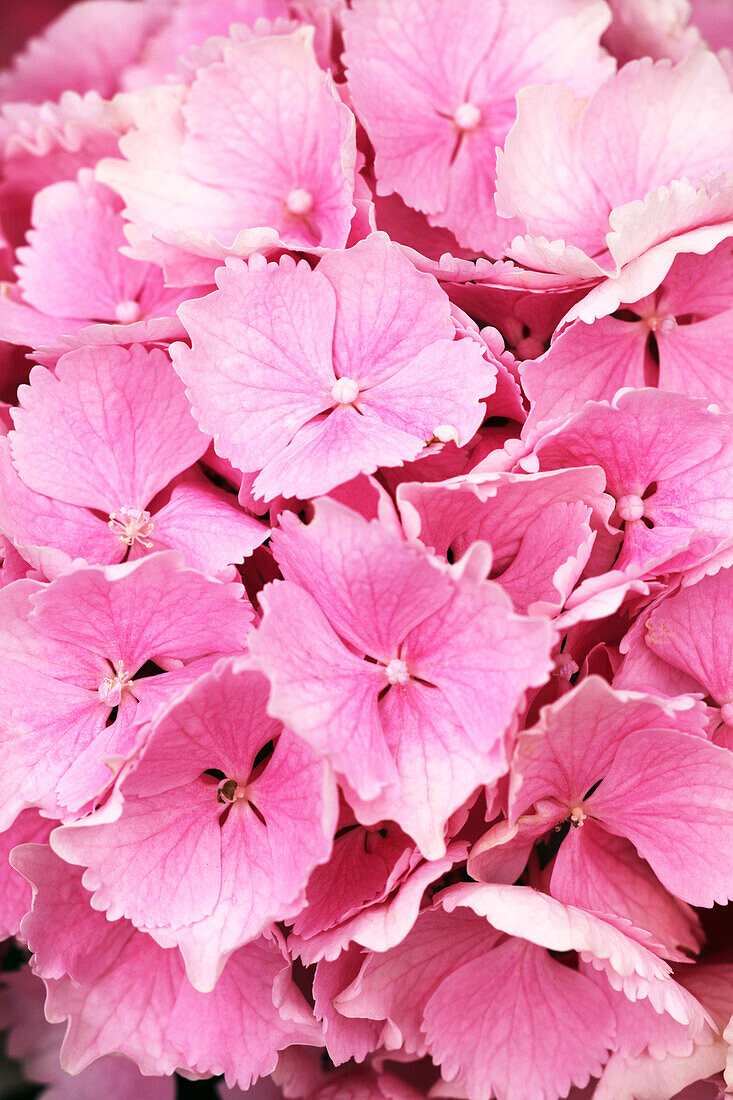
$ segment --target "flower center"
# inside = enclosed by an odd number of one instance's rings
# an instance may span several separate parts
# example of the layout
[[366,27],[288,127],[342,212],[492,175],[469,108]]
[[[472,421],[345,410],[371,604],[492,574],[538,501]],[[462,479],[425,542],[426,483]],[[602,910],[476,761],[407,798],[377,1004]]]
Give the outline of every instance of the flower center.
[[146,548],[152,548],[153,542],[147,541],[154,528],[149,511],[135,508],[131,506],[124,506],[119,512],[111,513],[109,519],[109,524],[110,529],[119,533],[119,542],[131,546],[136,542]]
[[617,510],[620,518],[626,522],[635,521],[641,519],[644,514],[644,502],[640,496],[635,494],[629,494],[619,498],[617,502]]
[[454,123],[458,130],[465,132],[473,131],[481,124],[481,111],[475,104],[468,102],[464,102],[455,109],[453,116]]
[[394,658],[385,666],[385,675],[387,680],[390,685],[406,685],[410,679],[410,672],[407,664],[405,660],[400,658]]
[[237,780],[232,778],[223,779],[219,784],[217,794],[217,801],[220,803],[232,803],[238,801],[242,801],[247,799],[247,793],[246,788],[240,786]]
[[654,315],[647,318],[647,323],[651,331],[662,336],[670,336],[675,330],[677,326],[677,321],[673,314],[663,314],[661,315]]
[[729,727],[733,728],[733,702],[726,702],[721,707],[720,713],[722,721]]
[[100,701],[112,707],[119,706],[124,691],[129,689],[133,681],[132,674],[125,669],[123,660],[119,659],[116,664],[116,670],[114,674],[103,679],[98,688],[98,696]]
[[292,214],[296,216],[303,216],[309,213],[313,207],[313,196],[307,189],[297,188],[290,191],[286,198],[285,203],[287,210]]
[[587,816],[584,810],[582,802],[581,803],[571,808],[569,819],[572,827],[577,828],[582,826]]
[[331,389],[331,397],[336,404],[345,405],[351,404],[358,398],[360,390],[358,382],[353,379],[346,377],[340,377]]
[[142,314],[142,310],[138,302],[131,300],[125,300],[118,304],[115,311],[116,320],[121,324],[131,324],[139,320]]

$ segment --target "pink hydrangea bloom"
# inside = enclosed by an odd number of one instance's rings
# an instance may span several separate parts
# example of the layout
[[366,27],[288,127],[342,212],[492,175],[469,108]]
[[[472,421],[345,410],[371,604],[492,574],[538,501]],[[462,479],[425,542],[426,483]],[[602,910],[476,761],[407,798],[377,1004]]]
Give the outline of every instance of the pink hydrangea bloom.
[[[18,389],[19,406],[13,410],[15,428],[0,455],[0,522],[17,547],[49,574],[48,550],[58,551],[59,563],[55,571],[63,571],[74,558],[109,564],[164,548],[180,549],[188,564],[214,574],[251,553],[267,536],[267,528],[237,507],[233,497],[214,487],[192,464],[204,454],[209,442],[196,426],[181,384],[164,352],[136,345],[129,349],[113,346],[83,349],[63,355],[53,372],[38,366],[32,369],[28,385]],[[211,523],[216,524],[219,540],[211,540]],[[36,547],[46,548],[42,563]]]
[[586,400],[611,400],[619,389],[657,383],[660,388],[710,400],[727,410],[733,409],[733,363],[729,352],[733,327],[733,253],[728,239],[705,257],[687,254],[678,255],[661,285],[649,296],[591,324],[577,321],[556,336],[548,352],[538,360],[524,362],[520,368],[522,383],[531,405],[527,428],[532,429],[538,422],[560,418],[578,410]]
[[[498,159],[497,208],[502,215],[523,221],[526,236],[514,239],[508,253],[527,267],[561,273],[572,282],[601,283],[571,313],[588,321],[611,312],[622,302],[636,301],[655,290],[678,252],[707,253],[731,232],[733,221],[733,191],[721,174],[733,170],[733,92],[718,61],[708,51],[696,51],[674,67],[667,61],[634,60],[606,82],[589,100],[576,99],[566,87],[530,88],[519,92],[517,120]],[[656,121],[652,129],[645,124],[651,116]],[[572,177],[572,190],[565,184]]]
[[417,273],[385,235],[377,234],[344,252],[329,252],[313,272],[306,262],[295,265],[289,257],[267,266],[260,257],[218,271],[218,290],[204,299],[181,306],[180,314],[193,344],[173,346],[174,365],[185,383],[198,422],[214,436],[216,450],[243,471],[261,471],[254,483],[254,495],[270,500],[279,494],[304,498],[322,494],[354,476],[417,458],[430,440],[467,442],[480,425],[484,411],[480,401],[495,388],[494,372],[474,340],[456,340],[448,299],[433,278]]
[[[479,0],[447,6],[440,0],[358,0],[344,18],[348,87],[374,147],[378,194],[399,193],[408,205],[426,213],[432,224],[448,227],[462,245],[499,256],[512,235],[512,226],[498,218],[493,200],[496,171],[496,148],[502,146],[515,118],[515,94],[526,85],[567,83],[579,94],[591,94],[613,69],[612,61],[599,46],[599,37],[610,21],[607,7],[595,0],[502,0],[488,5]],[[454,31],[449,37],[441,32],[448,15]]]
[[253,614],[240,585],[219,583],[184,567],[179,554],[165,551],[131,564],[77,568],[46,586],[27,579],[2,589],[2,644],[5,657],[0,707],[4,763],[2,783],[3,822],[8,826],[25,806],[40,806],[48,816],[75,815],[105,790],[117,769],[114,761],[134,749],[139,724],[175,691],[197,677],[221,655],[243,650]]
[[[554,866],[551,890],[556,882],[559,897],[591,909],[604,908],[590,903],[603,894],[600,866],[592,870],[599,838],[595,830],[586,838],[585,820],[592,819],[617,837],[628,838],[659,879],[677,898],[703,906],[726,902],[733,891],[733,862],[725,860],[725,838],[733,823],[733,755],[706,741],[704,713],[684,697],[665,704],[648,695],[616,693],[602,680],[591,676],[551,707],[543,709],[540,726],[519,736],[513,762],[509,801],[510,820],[514,821],[533,805],[552,803],[555,813],[545,827],[569,820],[572,827]],[[632,895],[628,912],[618,913],[639,923],[641,914]],[[711,800],[710,792],[713,782],[721,797]],[[619,866],[616,877],[632,873]],[[647,901],[649,920],[654,907]]]
[[[313,56],[312,31],[301,29],[289,35],[272,35],[226,44],[222,58],[195,72],[191,85],[155,86],[130,103],[134,126],[119,145],[125,160],[104,160],[98,168],[98,177],[121,194],[131,224],[128,234],[136,258],[166,261],[190,254],[220,260],[229,254],[245,256],[280,243],[298,249],[344,247],[354,212],[353,198],[355,153],[354,118]],[[202,281],[194,263],[181,278],[186,283]],[[174,205],[165,201],[173,188],[178,198]]]
[[[82,882],[92,893],[91,904],[114,920],[124,916],[167,946],[179,945],[193,986],[204,991],[212,990],[231,952],[263,933],[273,921],[294,917],[304,906],[304,889],[311,871],[330,856],[337,811],[336,788],[326,762],[265,712],[269,687],[263,675],[230,661],[197,680],[152,726],[140,758],[120,781],[118,793],[100,812],[54,832],[51,845],[65,860],[86,866]],[[144,852],[149,866],[143,871],[140,852]]]
[[[0,982],[0,1025],[6,1032],[7,1054],[22,1065],[25,1076],[34,1081],[47,1085],[42,1094],[45,1100],[78,1100],[79,1096],[104,1096],[109,1100],[175,1100],[175,1084],[171,1077],[143,1077],[133,1061],[110,1056],[97,1060],[78,1076],[66,1074],[58,1063],[65,1030],[58,1024],[49,1024],[44,1017],[44,984],[27,966],[20,970],[2,975]],[[24,882],[30,894],[30,883]]]
[[[448,818],[481,783],[493,782],[507,769],[503,737],[527,688],[541,684],[549,670],[552,633],[546,621],[516,616],[504,591],[491,582],[450,575],[420,550],[336,504],[323,499],[309,527],[287,522],[273,537],[276,557],[285,578],[262,594],[266,617],[250,644],[254,659],[272,681],[271,710],[331,760],[359,820],[368,825],[389,817],[403,827],[430,859],[445,853],[443,831]],[[289,628],[294,616],[302,624],[298,637]]]
[[716,737],[728,744],[733,736],[733,670],[728,659],[728,649],[733,591],[733,572],[728,567],[661,601],[637,622],[639,627],[629,638],[625,648],[627,653],[618,675],[618,682],[624,686],[635,687],[642,681],[659,694],[698,693],[706,698],[710,705],[712,726],[720,731]]
[[407,483],[399,488],[398,500],[406,531],[438,554],[451,554],[454,560],[460,559],[477,539],[490,543],[493,556],[491,574],[511,596],[518,611],[548,615],[560,610],[589,561],[599,527],[605,527],[615,506],[605,491],[605,478],[601,468],[589,466],[532,475],[504,473],[483,476],[476,474],[436,484]]
[[733,1090],[733,673],[730,669],[733,579],[733,0],[35,0],[4,0],[0,71],[0,1030],[0,1093],[8,1076],[51,1100],[194,1100],[717,1100]]
[[[77,181],[58,182],[40,190],[35,197],[31,215],[33,227],[27,235],[27,246],[17,249],[16,284],[4,286],[6,293],[0,297],[0,338],[37,348],[45,343],[74,346],[75,340],[84,343],[105,343],[162,342],[185,334],[175,316],[178,305],[193,292],[165,288],[160,268],[127,258],[119,251],[125,244],[119,198],[107,188],[95,183],[87,170],[81,171]],[[72,281],[69,277],[70,266],[76,273]],[[55,330],[56,341],[48,337]],[[48,360],[51,348],[43,352]]]
[[699,400],[652,389],[619,390],[612,402],[587,402],[573,417],[540,437],[534,450],[541,467],[546,470],[585,465],[601,466],[606,472],[607,490],[617,501],[612,520],[625,535],[616,568],[641,572],[689,567],[733,535],[733,510],[731,503],[733,459],[730,417]]

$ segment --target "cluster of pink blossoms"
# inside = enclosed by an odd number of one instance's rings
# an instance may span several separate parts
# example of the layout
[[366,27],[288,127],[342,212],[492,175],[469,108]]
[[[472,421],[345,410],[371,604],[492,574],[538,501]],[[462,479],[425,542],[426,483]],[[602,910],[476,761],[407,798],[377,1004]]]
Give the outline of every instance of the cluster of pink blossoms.
[[39,1082],[47,1100],[172,1100],[176,1095],[263,1100],[720,1100],[733,1086],[733,562],[733,0],[12,0],[3,3],[15,54],[0,74],[0,1018],[6,1039],[0,1079]]

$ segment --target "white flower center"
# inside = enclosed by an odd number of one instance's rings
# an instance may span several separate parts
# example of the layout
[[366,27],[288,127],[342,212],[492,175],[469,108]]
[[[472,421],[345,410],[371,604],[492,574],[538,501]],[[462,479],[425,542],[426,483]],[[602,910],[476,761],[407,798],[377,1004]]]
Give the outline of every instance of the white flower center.
[[131,324],[139,320],[142,314],[142,309],[138,302],[131,300],[127,300],[119,303],[116,308],[115,312],[116,320],[121,324]]
[[617,509],[619,516],[623,521],[627,522],[639,520],[643,517],[645,508],[644,502],[640,496],[635,494],[629,494],[618,499],[617,504]]
[[481,124],[481,111],[475,104],[468,102],[464,102],[455,109],[453,116],[453,120],[457,129],[463,132],[467,132],[475,130]]
[[453,442],[457,444],[458,440],[458,434],[457,430],[453,425],[447,424],[441,424],[436,427],[433,432],[434,439],[442,443]]
[[135,508],[131,506],[123,506],[119,512],[111,513],[109,519],[109,526],[111,530],[119,532],[119,541],[131,546],[136,542],[146,548],[151,548],[153,544],[148,539],[154,527],[149,511]]
[[290,191],[285,201],[286,208],[292,214],[296,216],[303,216],[309,213],[313,207],[313,196],[307,189],[297,188]]
[[132,682],[132,674],[125,669],[124,660],[118,659],[116,667],[116,672],[112,675],[104,678],[98,688],[98,696],[100,701],[112,707],[118,706],[125,690],[129,689]]
[[402,686],[408,683],[410,679],[410,672],[407,664],[402,658],[394,658],[385,666],[385,675],[389,684]]
[[677,321],[673,314],[663,314],[655,315],[648,317],[647,322],[651,331],[659,334],[663,336],[669,336],[674,332],[677,327]]
[[355,401],[359,395],[360,390],[358,382],[353,379],[346,377],[340,377],[331,389],[331,397],[336,404],[346,405],[351,404]]

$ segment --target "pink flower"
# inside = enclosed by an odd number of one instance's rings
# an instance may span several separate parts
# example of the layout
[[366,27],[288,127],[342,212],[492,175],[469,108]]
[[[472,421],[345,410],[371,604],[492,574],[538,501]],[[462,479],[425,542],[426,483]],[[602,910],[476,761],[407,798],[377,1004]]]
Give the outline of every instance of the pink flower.
[[622,302],[634,302],[656,289],[678,252],[707,253],[730,234],[733,221],[733,190],[721,173],[733,171],[733,92],[718,61],[707,51],[697,51],[674,67],[668,62],[632,61],[603,85],[589,100],[577,99],[566,87],[528,88],[519,92],[517,120],[498,159],[497,208],[502,216],[521,219],[527,235],[513,240],[508,254],[528,267],[562,274],[572,283],[601,283],[569,314],[589,321],[612,312]]
[[25,580],[2,589],[2,644],[5,657],[0,706],[4,766],[2,776],[2,820],[7,827],[25,806],[39,806],[48,816],[76,815],[108,787],[121,761],[135,746],[138,726],[175,692],[209,669],[220,655],[243,650],[253,614],[239,584],[222,584],[184,567],[179,554],[166,551],[132,564],[78,568],[47,585]]
[[167,946],[180,946],[192,986],[205,992],[213,989],[231,952],[261,935],[273,921],[294,917],[303,907],[305,886],[313,868],[329,859],[336,822],[337,802],[335,785],[327,765],[310,748],[266,714],[268,684],[262,675],[230,660],[200,678],[154,721],[139,759],[121,779],[117,793],[100,812],[54,832],[51,846],[66,860],[86,867],[82,882],[92,893],[92,904],[113,920],[123,916]]
[[[608,23],[608,8],[594,0],[573,3],[542,0],[504,0],[488,5],[479,0],[447,6],[442,0],[358,0],[344,18],[348,88],[376,152],[377,194],[399,193],[408,205],[426,213],[432,225],[448,226],[461,245],[499,256],[517,229],[497,216],[494,200],[497,147],[501,148],[515,118],[515,94],[526,85],[565,83],[581,94],[590,94],[614,68],[611,60],[599,46],[599,38]],[[447,17],[451,19],[451,35],[443,33]]]
[[[312,31],[304,28],[289,35],[273,35],[226,43],[221,59],[195,71],[190,85],[154,86],[129,103],[134,125],[119,146],[126,159],[102,161],[97,177],[120,193],[125,203],[125,215],[132,223],[128,233],[136,258],[181,263],[178,278],[186,285],[203,281],[200,270],[209,271],[228,254],[245,256],[280,244],[297,249],[344,247],[354,212],[353,198],[355,154],[354,118],[339,98],[330,78],[319,68],[313,52]],[[165,201],[173,187],[177,194],[176,204]]]
[[248,264],[234,263],[216,273],[219,289],[207,298],[181,306],[180,315],[193,343],[191,349],[179,343],[173,346],[174,366],[185,383],[198,423],[214,437],[216,450],[243,471],[260,471],[254,483],[254,495],[270,500],[279,495],[304,498],[323,494],[359,473],[371,473],[379,466],[396,466],[418,456],[430,440],[467,442],[480,425],[484,411],[480,400],[495,388],[494,372],[474,340],[456,340],[448,299],[431,277],[418,274],[385,235],[377,234],[344,252],[329,252],[314,271],[304,262],[296,265],[288,257],[267,266],[259,256]]
[[[399,823],[429,859],[445,854],[444,829],[449,817],[481,783],[493,783],[506,769],[504,737],[528,687],[540,685],[549,671],[552,632],[547,621],[516,616],[507,597],[495,583],[451,576],[418,548],[332,502],[322,500],[308,528],[282,518],[283,530],[273,535],[277,561],[285,578],[263,592],[264,620],[249,643],[255,662],[272,680],[271,711],[331,761],[358,819],[369,825],[387,818]],[[295,620],[301,625],[296,636],[290,626]]]
[[187,981],[178,951],[164,949],[124,920],[112,922],[92,908],[77,871],[60,861],[47,846],[27,845],[14,852],[13,863],[34,884],[34,908],[24,920],[22,934],[34,956],[34,969],[47,985],[46,1012],[51,1022],[69,1021],[61,1053],[61,1065],[67,1072],[79,1073],[96,1058],[114,1051],[133,1059],[145,1074],[169,1074],[178,1066],[192,1074],[214,1075],[223,1073],[227,1081],[247,1089],[252,1081],[274,1069],[278,1050],[294,1043],[320,1045],[320,1030],[304,1000],[291,979],[282,941],[275,929],[235,954],[213,993],[198,993]]
[[[182,386],[164,352],[135,345],[130,350],[115,346],[81,349],[61,357],[54,373],[39,366],[32,369],[28,386],[20,387],[8,449],[0,444],[0,521],[13,542],[50,577],[65,570],[73,558],[109,564],[165,547],[180,550],[189,565],[216,574],[248,555],[267,536],[267,528],[237,507],[233,497],[215,488],[192,464],[205,453],[209,440],[196,427]],[[215,523],[219,538],[212,539],[211,524]]]

